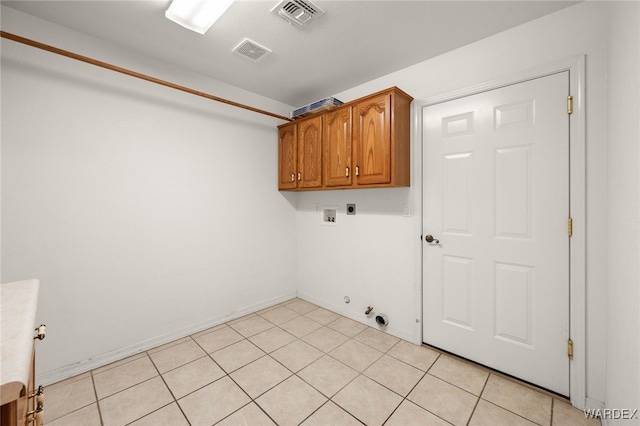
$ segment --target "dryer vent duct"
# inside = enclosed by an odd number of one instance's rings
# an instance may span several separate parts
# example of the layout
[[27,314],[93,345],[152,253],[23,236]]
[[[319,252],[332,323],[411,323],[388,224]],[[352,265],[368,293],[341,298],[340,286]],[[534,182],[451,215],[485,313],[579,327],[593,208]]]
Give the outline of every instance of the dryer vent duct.
[[279,16],[289,22],[301,27],[317,19],[326,13],[325,12],[309,0],[283,0],[271,9],[271,13]]

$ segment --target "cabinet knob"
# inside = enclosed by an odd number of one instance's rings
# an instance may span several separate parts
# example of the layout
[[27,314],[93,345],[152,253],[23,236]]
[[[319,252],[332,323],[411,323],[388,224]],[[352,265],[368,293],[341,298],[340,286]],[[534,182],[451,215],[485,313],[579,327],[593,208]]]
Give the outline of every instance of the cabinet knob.
[[346,175],[344,176],[349,177],[349,167],[346,167]]
[[355,171],[355,175],[358,176],[359,176],[359,166],[356,166]]
[[298,172],[297,177],[298,181],[302,180],[301,179],[301,172]]
[[42,340],[45,338],[46,330],[46,326],[45,324],[41,324],[38,328],[35,329],[36,333],[37,333],[34,339]]

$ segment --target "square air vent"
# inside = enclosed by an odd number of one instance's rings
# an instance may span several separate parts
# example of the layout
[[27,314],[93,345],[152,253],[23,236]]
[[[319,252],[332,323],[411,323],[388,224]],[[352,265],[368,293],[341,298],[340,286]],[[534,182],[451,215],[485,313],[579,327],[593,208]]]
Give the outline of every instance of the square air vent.
[[315,20],[325,14],[324,11],[310,1],[306,0],[283,0],[271,9],[271,13],[279,16],[289,22],[297,25],[298,26],[303,26]]
[[232,51],[237,54],[254,62],[259,60],[263,58],[272,52],[271,50],[247,38],[246,38],[235,47]]

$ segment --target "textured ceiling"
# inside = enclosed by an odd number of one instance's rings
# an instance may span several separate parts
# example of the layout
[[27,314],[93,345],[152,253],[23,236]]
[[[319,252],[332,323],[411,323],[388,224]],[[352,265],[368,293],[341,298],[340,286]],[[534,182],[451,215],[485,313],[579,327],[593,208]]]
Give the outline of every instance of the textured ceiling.
[[[163,14],[171,1],[49,1],[2,1],[2,4],[34,16],[143,53],[296,107],[339,92],[569,6],[577,2],[570,1],[312,1],[327,14],[300,29],[269,12],[279,1],[255,1],[237,0],[204,36],[189,31],[166,19]],[[231,52],[241,41],[248,38],[272,50],[271,54],[255,63]]]

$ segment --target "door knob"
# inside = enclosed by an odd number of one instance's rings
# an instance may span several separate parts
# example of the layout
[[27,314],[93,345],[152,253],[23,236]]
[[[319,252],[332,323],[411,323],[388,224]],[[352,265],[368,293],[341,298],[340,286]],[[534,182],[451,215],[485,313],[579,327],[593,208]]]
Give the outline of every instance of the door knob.
[[439,240],[434,238],[432,235],[426,235],[425,237],[425,241],[429,243],[435,242],[437,245],[439,242]]

